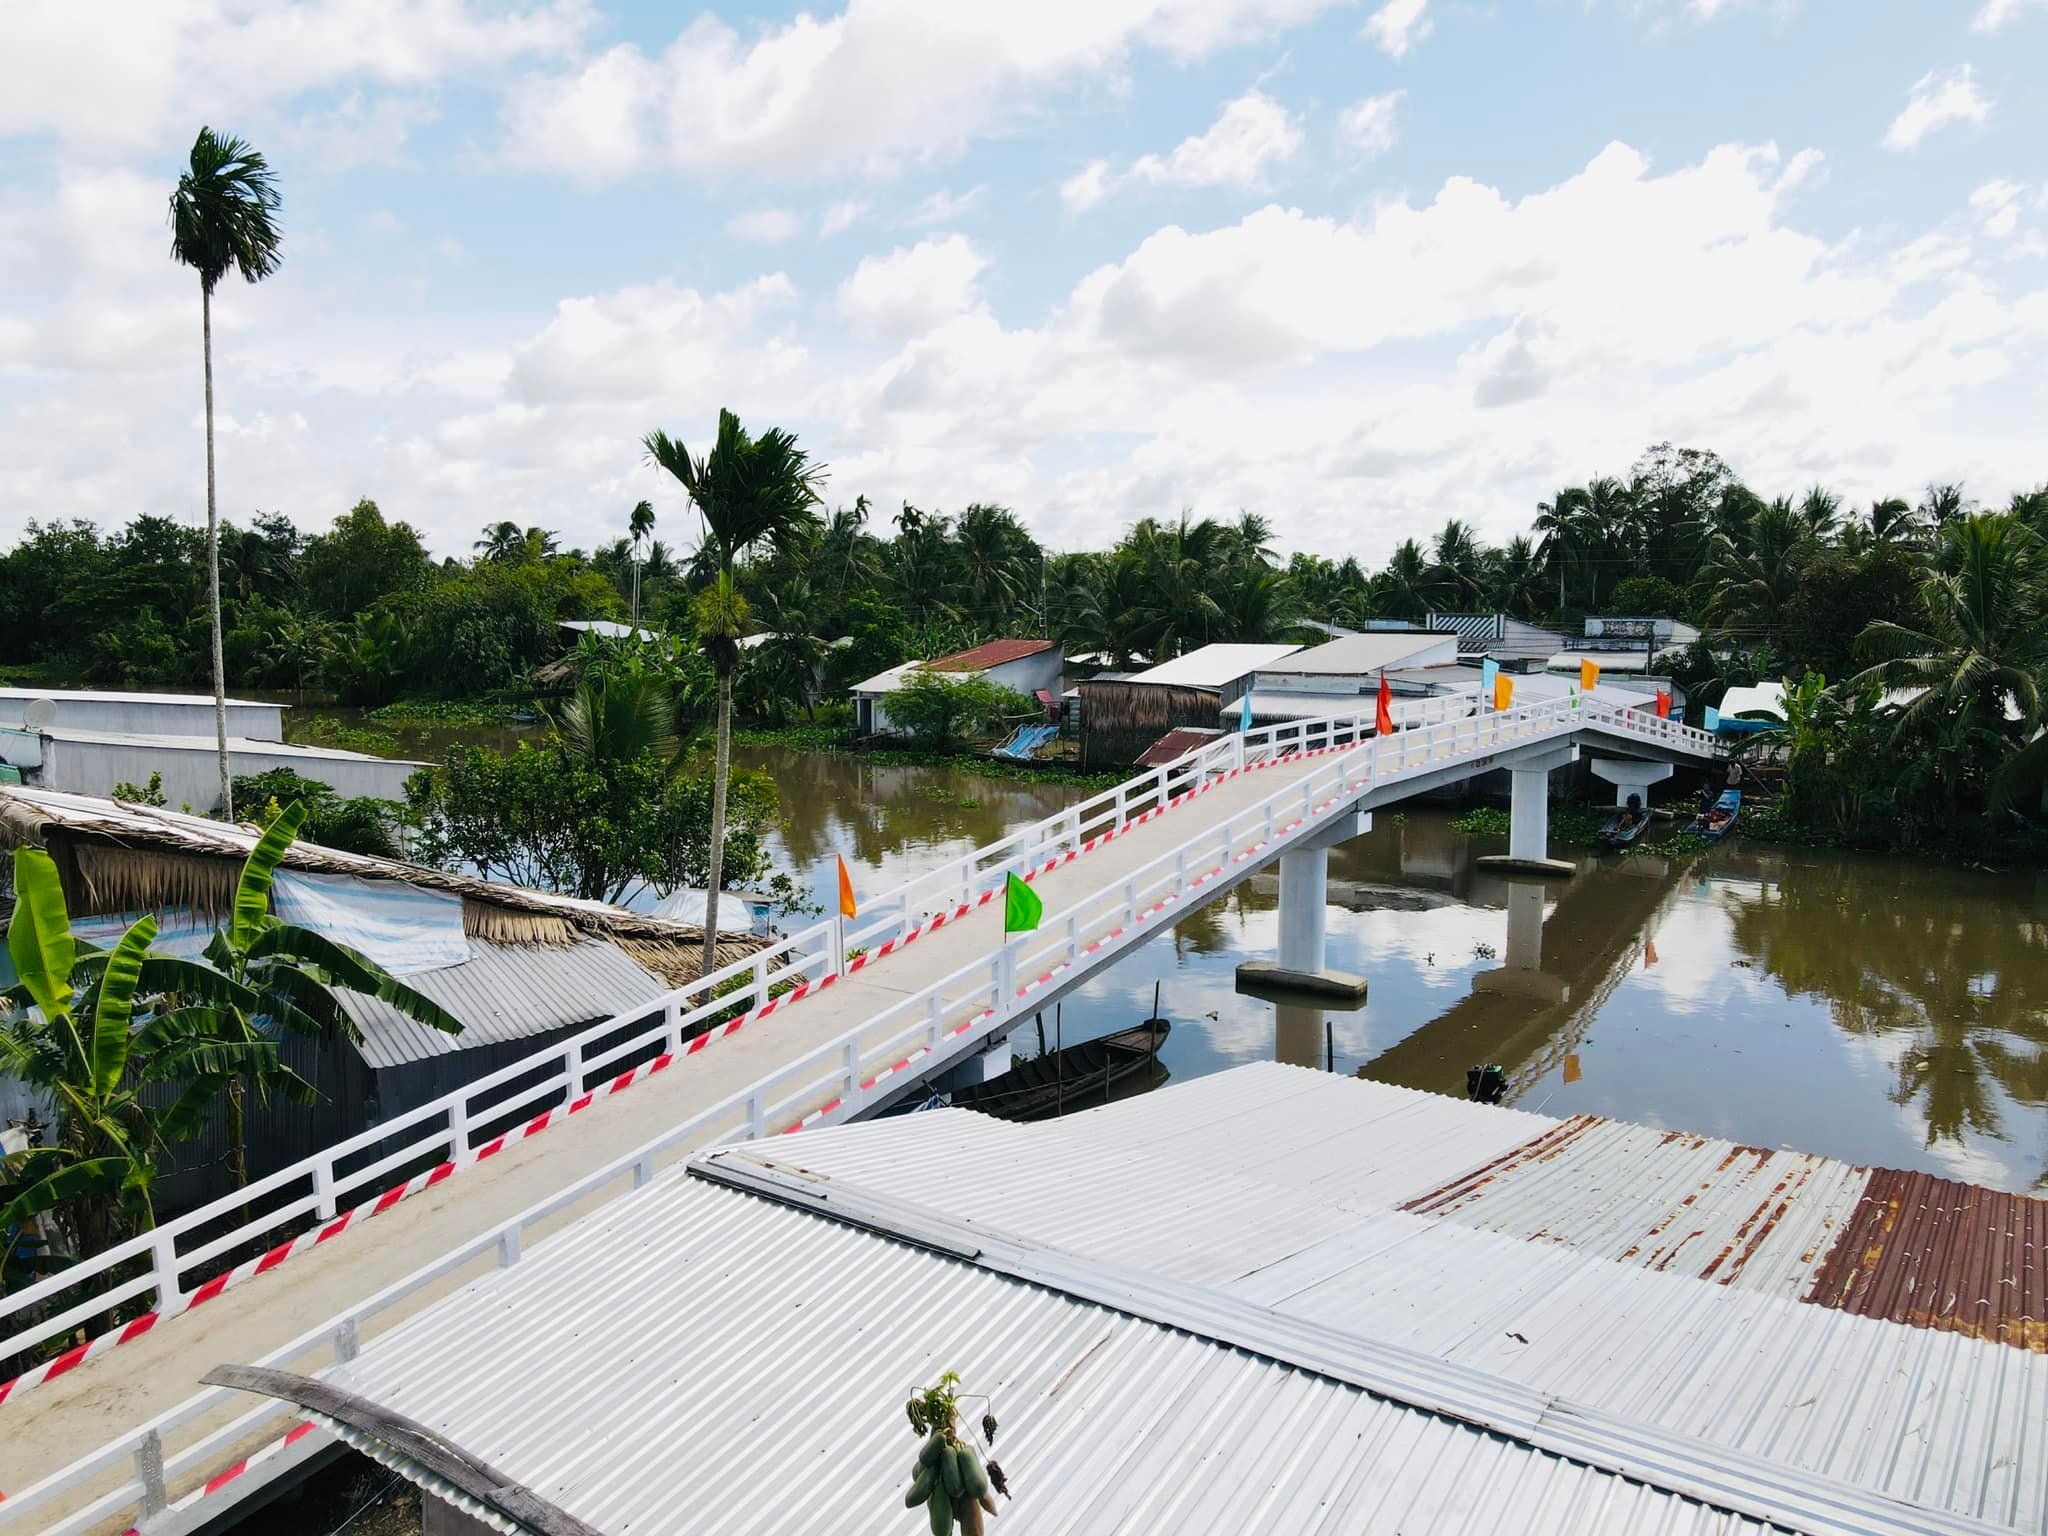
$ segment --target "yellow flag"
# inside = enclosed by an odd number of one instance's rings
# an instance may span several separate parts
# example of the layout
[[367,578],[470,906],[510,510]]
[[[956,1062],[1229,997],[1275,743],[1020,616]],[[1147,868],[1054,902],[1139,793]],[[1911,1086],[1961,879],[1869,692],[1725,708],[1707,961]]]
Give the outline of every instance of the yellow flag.
[[1511,705],[1513,689],[1512,679],[1508,674],[1503,673],[1496,676],[1494,684],[1493,706],[1496,711],[1506,711]]
[[1582,659],[1580,666],[1580,685],[1583,690],[1590,691],[1596,686],[1600,670],[1598,663],[1589,659]]
[[854,891],[848,868],[843,856],[838,856],[839,909],[842,916],[850,919],[857,915]]

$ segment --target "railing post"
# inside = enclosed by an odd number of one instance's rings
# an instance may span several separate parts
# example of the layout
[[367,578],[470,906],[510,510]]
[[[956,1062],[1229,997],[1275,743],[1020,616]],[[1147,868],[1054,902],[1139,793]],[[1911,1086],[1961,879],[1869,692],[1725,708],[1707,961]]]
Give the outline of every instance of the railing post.
[[1016,997],[1016,953],[1012,943],[1006,943],[997,951],[995,970],[996,997],[1000,1006],[1006,1007]]
[[[173,1233],[160,1229],[154,1235],[151,1247],[153,1275],[156,1281],[156,1311],[167,1315],[175,1309],[183,1294],[178,1282],[179,1269]],[[334,1215],[330,1186],[326,1202],[321,1211],[323,1220]],[[318,1172],[323,1170],[316,1170],[316,1190],[318,1186]]]
[[830,921],[830,941],[832,945],[831,961],[827,971],[828,976],[840,976],[844,974],[846,962],[845,921],[843,912],[835,912]]
[[757,1089],[747,1100],[747,1119],[749,1138],[757,1140],[763,1138],[766,1133],[766,1105],[762,1093]]
[[842,1065],[845,1079],[842,1097],[850,1100],[859,1090],[861,1062],[860,1049],[858,1041],[849,1041],[842,1049]]
[[521,1247],[520,1230],[516,1225],[503,1230],[497,1241],[498,1259],[498,1268],[508,1268],[518,1263],[521,1257]]
[[664,1013],[666,1031],[665,1042],[665,1050],[671,1057],[679,1054],[681,1050],[682,1009],[680,1000],[672,997],[665,1006]]
[[926,1023],[928,1048],[935,1051],[942,1037],[942,1026],[940,1016],[940,998],[935,992],[927,1001],[927,1018]]
[[316,1202],[316,1214],[323,1220],[330,1219],[337,1214],[333,1168],[331,1163],[323,1162],[315,1165],[313,1172],[313,1183]]
[[1234,769],[1241,770],[1245,763],[1245,738],[1243,733],[1239,731],[1234,738],[1234,750],[1232,756],[1232,765]]
[[1067,940],[1067,959],[1070,964],[1078,961],[1080,950],[1080,927],[1078,911],[1068,917],[1066,924]]
[[1113,825],[1116,831],[1121,832],[1128,822],[1127,803],[1127,784],[1120,783],[1115,790],[1114,808],[1115,816]]
[[1163,810],[1167,803],[1168,795],[1168,778],[1167,769],[1163,764],[1157,772],[1154,796],[1157,807]]
[[765,951],[757,952],[752,967],[752,987],[749,1011],[759,1008],[766,1002],[769,990],[768,973],[768,960]]
[[1174,891],[1177,896],[1186,889],[1187,877],[1187,861],[1185,848],[1176,851],[1175,864],[1175,882]]
[[[459,1094],[452,1101],[448,1112],[451,1147],[450,1161],[459,1165],[471,1161],[469,1138],[470,1123],[466,1096]],[[566,1070],[572,1074],[574,1070],[574,1050],[565,1051]],[[572,1084],[569,1095],[573,1100],[577,1091]]]
[[162,1440],[158,1430],[151,1428],[144,1433],[134,1452],[134,1461],[141,1492],[138,1526],[145,1521],[166,1511],[169,1503],[164,1473]]

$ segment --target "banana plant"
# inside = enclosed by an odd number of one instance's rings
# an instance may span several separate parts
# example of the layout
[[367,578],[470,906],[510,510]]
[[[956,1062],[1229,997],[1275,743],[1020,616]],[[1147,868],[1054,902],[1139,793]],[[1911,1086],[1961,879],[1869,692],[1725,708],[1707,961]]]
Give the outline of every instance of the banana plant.
[[181,1131],[205,1111],[212,1093],[224,1093],[230,1182],[238,1189],[247,1183],[245,1109],[248,1088],[277,1087],[297,1102],[312,1102],[315,1091],[294,1073],[240,1071],[238,1064],[257,1064],[242,1048],[277,1044],[286,1033],[361,1042],[363,1036],[334,993],[337,987],[374,997],[416,1022],[456,1035],[462,1024],[427,996],[401,982],[359,951],[282,920],[270,911],[271,892],[279,865],[305,820],[304,806],[294,801],[262,833],[240,872],[229,922],[215,932],[204,953],[211,966],[254,999],[247,1009],[222,1009],[209,1021],[193,1009],[182,1010],[195,1031],[183,1040],[157,1042],[169,1060],[190,1071],[192,1087],[171,1116],[170,1130]]
[[[151,916],[141,917],[106,951],[75,940],[57,867],[44,850],[23,846],[14,853],[15,906],[6,941],[19,981],[2,995],[10,1007],[0,1022],[0,1069],[47,1095],[55,1111],[52,1143],[0,1157],[0,1236],[10,1257],[41,1217],[55,1230],[45,1261],[85,1257],[153,1223],[150,1190],[165,1132],[165,1117],[141,1098],[140,1085],[170,1075],[153,1055],[161,1041],[198,1026],[200,1017],[256,1000],[208,966],[152,950],[158,924]],[[160,1006],[175,996],[205,1000],[189,1008]]]

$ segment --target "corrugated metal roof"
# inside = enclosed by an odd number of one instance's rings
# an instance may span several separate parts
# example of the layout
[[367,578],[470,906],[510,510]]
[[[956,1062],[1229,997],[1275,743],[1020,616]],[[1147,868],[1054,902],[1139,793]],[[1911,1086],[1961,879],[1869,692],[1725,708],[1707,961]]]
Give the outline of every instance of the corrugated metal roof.
[[1218,738],[1222,734],[1218,728],[1178,727],[1169,731],[1137,758],[1135,767],[1157,767],[1173,762],[1189,752]]
[[1562,1122],[1514,1151],[1403,1204],[1402,1209],[1521,1239],[1568,1246],[1577,1252],[1797,1300],[1807,1295],[1818,1267],[1859,1202],[1869,1170],[1812,1154],[1740,1145],[1728,1141],[1580,1116]]
[[[32,701],[38,699],[49,699],[60,705],[66,700],[213,707],[213,696],[133,691],[105,691],[64,688],[37,688],[0,687],[0,700]],[[232,707],[284,709],[284,704],[230,697],[224,701]]]
[[1308,649],[1295,652],[1258,669],[1262,675],[1360,675],[1399,665],[1429,650],[1447,648],[1454,653],[1456,637],[1453,632],[1413,631],[1378,631],[1345,636]]
[[1810,1301],[1871,1317],[1998,1342],[2039,1353],[2048,1352],[2048,1202],[1911,1172],[1880,1170],[1873,1174],[1815,1280]]
[[588,938],[568,946],[500,945],[472,939],[469,962],[411,975],[405,981],[460,1019],[465,1029],[456,1036],[414,1022],[378,1000],[345,990],[337,995],[364,1035],[360,1054],[372,1068],[385,1068],[485,1045],[522,1040],[560,1027],[591,1023],[662,996],[669,988],[612,944]]
[[[55,723],[33,728],[41,735],[54,740],[170,751],[216,752],[217,742],[214,736],[133,732],[111,732],[90,730]],[[411,768],[427,766],[419,761],[384,757],[336,748],[230,736],[226,744],[232,752],[317,761],[358,761],[382,764],[392,763]]]
[[1299,646],[1291,644],[1213,643],[1132,675],[1127,681],[1193,687],[1223,687],[1300,650]]
[[[1588,1120],[1554,1121],[1295,1068],[1260,1063],[1054,1122],[1018,1126],[952,1112],[911,1116],[888,1127],[846,1126],[781,1138],[771,1155],[837,1182],[886,1192],[975,1226],[1224,1292],[1285,1314],[1407,1348],[1699,1442],[1915,1505],[2020,1530],[2048,1528],[2048,1357],[1929,1327],[1908,1327],[1796,1299],[1854,1202],[1859,1170],[1827,1160]],[[1441,1213],[1393,1209],[1434,1192]]]
[[978,672],[1038,654],[1052,648],[1054,642],[1049,639],[1021,638],[1003,638],[989,641],[973,647],[923,662],[924,670],[946,672]]
[[1774,1529],[1300,1369],[758,1198],[671,1174],[377,1339],[328,1375],[343,1387],[421,1421],[579,1519],[618,1535],[679,1529],[739,1533],[892,1533],[916,1528],[900,1501],[917,1446],[902,1419],[903,1399],[951,1369],[967,1391],[991,1393],[1011,1490],[995,1529],[1011,1534],[1339,1532],[1352,1536],[1499,1531],[1749,1533]]

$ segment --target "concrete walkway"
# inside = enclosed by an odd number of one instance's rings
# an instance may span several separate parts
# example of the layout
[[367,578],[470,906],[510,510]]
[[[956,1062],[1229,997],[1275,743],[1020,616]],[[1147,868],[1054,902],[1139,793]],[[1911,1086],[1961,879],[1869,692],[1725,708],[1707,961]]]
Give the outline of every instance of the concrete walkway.
[[[1002,939],[1002,903],[989,903],[842,979],[566,1119],[345,1232],[0,1409],[0,1491],[19,1491],[193,1396],[202,1374],[216,1364],[253,1362],[571,1184],[824,1045],[998,947]],[[1037,878],[1048,920],[1328,763],[1319,758],[1243,773]],[[424,1288],[378,1318],[368,1334],[385,1330],[489,1267],[485,1260]],[[250,1400],[238,1398],[214,1416],[180,1428],[166,1447],[167,1455],[249,1410]],[[112,1472],[98,1488],[33,1512],[32,1530],[118,1483]],[[553,1218],[551,1232],[628,1187],[624,1181]],[[667,1151],[672,1163],[741,1123],[733,1119]],[[324,1345],[296,1369],[316,1370],[331,1358]],[[282,1419],[251,1443],[267,1444],[292,1420]],[[173,1499],[205,1479],[173,1479]],[[900,1019],[877,1031],[874,1046],[904,1026]],[[8,1505],[0,1500],[0,1530],[9,1526]],[[831,1094],[799,1107],[813,1110]],[[1248,828],[1241,847],[1260,835]],[[869,1059],[867,1071],[891,1064]]]

